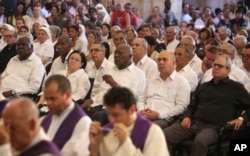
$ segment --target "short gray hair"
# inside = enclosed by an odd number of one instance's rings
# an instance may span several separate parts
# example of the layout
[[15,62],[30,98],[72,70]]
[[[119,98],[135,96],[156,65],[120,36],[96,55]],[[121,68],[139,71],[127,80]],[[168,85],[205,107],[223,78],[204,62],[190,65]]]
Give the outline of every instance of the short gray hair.
[[185,35],[181,38],[184,39],[189,39],[191,42],[193,46],[197,46],[196,45],[195,41],[193,37],[188,35]]
[[55,25],[51,25],[49,28],[51,32],[52,32],[57,35],[55,36],[58,37],[59,37],[61,33],[61,31],[60,27],[59,27]]
[[234,40],[234,42],[237,40],[242,40],[244,45],[246,45],[247,41],[247,38],[245,36],[241,35],[237,35]]
[[223,26],[219,28],[218,31],[220,33],[227,34],[225,35],[230,36],[231,32],[231,30],[224,26]]
[[175,49],[180,48],[184,49],[186,56],[190,56],[191,52],[190,49],[185,46],[181,45],[180,45]]
[[170,54],[171,56],[172,61],[176,61],[176,58],[174,53],[167,50],[161,50],[160,53],[162,52],[166,53],[165,52]]
[[139,39],[142,39],[142,45],[144,48],[148,48],[148,43],[146,39],[142,38]]
[[227,45],[231,48],[231,52],[233,55],[234,57],[237,53],[237,50],[236,49],[232,44],[228,43],[223,43],[222,45],[226,44]]
[[176,36],[178,33],[178,31],[176,27],[174,26],[169,26],[171,27],[167,27],[166,30],[169,29],[173,29],[173,30]]
[[226,61],[226,65],[225,63],[226,68],[231,69],[232,65],[232,60],[230,59],[231,58],[226,55],[217,55],[215,60],[220,58],[224,58]]

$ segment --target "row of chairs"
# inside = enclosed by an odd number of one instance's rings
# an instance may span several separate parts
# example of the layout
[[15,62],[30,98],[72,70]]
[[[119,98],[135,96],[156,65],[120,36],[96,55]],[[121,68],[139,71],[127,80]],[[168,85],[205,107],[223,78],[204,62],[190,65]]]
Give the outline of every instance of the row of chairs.
[[[229,156],[230,154],[230,142],[231,140],[240,139],[250,139],[250,122],[244,122],[242,126],[240,127],[239,131],[235,131],[233,125],[227,124],[227,123],[221,126],[218,132],[218,142],[210,145],[208,147],[208,151],[207,156]],[[186,139],[177,144],[173,149],[172,155],[175,156],[188,156],[190,155],[190,151],[193,144],[193,139]]]
[[[244,122],[239,131],[235,131],[233,126],[228,124],[222,125],[218,132],[219,136],[218,137],[218,142],[209,146],[208,149],[208,156],[227,156],[229,155],[230,141],[232,139],[242,138],[246,139],[248,135],[248,139],[250,139],[250,122]],[[173,156],[188,156],[190,152],[191,147],[193,143],[193,139],[186,139],[188,140],[184,140],[175,146],[173,150]],[[94,82],[94,78],[89,78],[89,79],[91,86],[89,91],[85,98],[80,100],[76,101],[76,103],[80,104],[84,102],[84,100],[92,98],[91,97],[91,93],[93,86]],[[38,93],[40,93],[42,89],[42,83],[37,94],[24,94],[20,96],[30,97],[32,100],[36,102],[39,100]],[[42,116],[48,113],[48,108],[46,108],[46,105],[40,105],[39,107],[41,117]],[[172,121],[174,122],[178,122],[182,119],[182,115],[177,115],[179,116],[174,117]],[[45,76],[45,75],[44,75],[43,80],[44,82]]]

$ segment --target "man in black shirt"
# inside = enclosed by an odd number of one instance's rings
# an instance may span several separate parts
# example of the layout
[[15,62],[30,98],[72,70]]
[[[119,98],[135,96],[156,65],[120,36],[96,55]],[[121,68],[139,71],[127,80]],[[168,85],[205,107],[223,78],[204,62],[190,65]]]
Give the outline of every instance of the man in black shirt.
[[213,143],[217,142],[218,134],[217,132],[220,126],[226,123],[233,124],[236,131],[243,124],[243,120],[247,118],[247,114],[242,115],[244,116],[239,116],[238,113],[245,109],[249,116],[250,100],[250,96],[246,89],[245,89],[243,85],[235,81],[229,79],[228,74],[229,74],[232,63],[229,57],[223,55],[219,55],[215,59],[212,72],[213,76],[212,80],[201,85],[197,90],[191,103],[188,108],[184,114],[184,118],[180,123],[176,123],[169,127],[163,130],[166,136],[167,143],[170,153],[172,152],[172,147],[181,141],[190,138],[194,138],[194,142],[191,148],[191,156],[205,156],[207,152],[207,146]]

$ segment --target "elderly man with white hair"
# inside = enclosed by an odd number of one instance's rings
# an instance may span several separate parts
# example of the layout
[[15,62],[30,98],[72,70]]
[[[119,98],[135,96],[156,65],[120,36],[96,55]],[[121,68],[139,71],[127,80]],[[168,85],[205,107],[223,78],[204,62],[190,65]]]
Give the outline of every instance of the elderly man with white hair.
[[110,47],[110,52],[111,54],[115,51],[116,47],[113,41],[114,35],[117,30],[121,30],[121,28],[120,27],[116,25],[117,26],[112,26],[111,29],[111,36],[112,38],[108,40],[108,43]]
[[242,58],[241,57],[243,48],[244,48],[247,43],[247,38],[245,36],[241,35],[237,35],[235,39],[234,40],[234,45],[236,49],[237,53],[236,54],[233,62],[234,62],[237,67],[242,68],[243,66]]
[[[236,66],[235,63],[232,64],[231,71],[229,74],[229,78],[238,82],[239,82],[245,86],[245,88],[247,88],[246,85],[249,81],[249,79],[245,72]],[[233,62],[236,54],[237,53],[235,47],[232,45],[228,43],[225,43],[220,46],[219,55],[227,55],[232,61]],[[212,78],[212,69],[208,69],[210,70],[207,70],[202,79],[201,83],[207,82],[211,80]]]
[[177,32],[177,28],[175,26],[171,26],[167,28],[166,29],[166,34],[165,38],[166,50],[170,51],[170,52],[174,53],[175,50],[180,41],[176,39],[176,35],[178,34]]
[[219,35],[219,39],[220,39],[222,43],[228,43],[233,44],[233,42],[229,37],[231,34],[230,28],[229,30],[227,27],[223,26],[224,27],[220,27],[218,30]]
[[202,64],[202,60],[198,57],[196,53],[195,54],[196,46],[195,41],[193,37],[186,35],[184,36],[183,36],[180,42],[180,45],[187,47],[190,51],[191,52],[189,56],[189,64],[190,66],[197,75],[198,76],[198,80],[200,80],[202,75],[202,67],[201,69]]

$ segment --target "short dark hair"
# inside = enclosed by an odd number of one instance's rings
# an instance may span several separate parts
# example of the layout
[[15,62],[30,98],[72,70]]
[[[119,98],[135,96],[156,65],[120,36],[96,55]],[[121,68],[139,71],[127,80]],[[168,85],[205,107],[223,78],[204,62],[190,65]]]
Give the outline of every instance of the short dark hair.
[[135,29],[128,29],[124,32],[127,34],[130,30],[133,34],[133,36],[137,38],[138,34],[137,36],[137,33]]
[[209,38],[209,39],[205,41],[205,45],[210,44],[216,46],[220,47],[219,46],[221,45],[220,41],[216,38]]
[[245,49],[250,49],[250,43],[247,43],[245,47]]
[[57,4],[53,3],[51,3],[49,7],[49,9],[50,11],[53,7],[56,8],[57,12],[61,11],[60,10]]
[[207,51],[211,53],[216,54],[219,52],[219,47],[214,45],[211,45],[208,49]]
[[108,59],[110,55],[110,47],[108,43],[106,42],[102,42],[101,44],[101,48],[102,46],[105,47],[105,57]]
[[21,36],[17,39],[17,43],[20,39],[26,40],[24,41],[28,44],[29,48],[32,48],[32,43],[30,37],[27,35],[23,35],[25,36]]
[[94,8],[96,7],[90,7],[88,10],[89,15],[91,11],[94,11],[96,14],[97,10]]
[[[76,32],[80,33],[80,27],[77,25],[72,25],[68,27],[68,33],[70,29],[74,29]],[[79,35],[79,34],[78,33],[78,35]]]
[[22,5],[23,6],[23,10],[22,15],[26,15],[27,11],[27,8],[24,2],[18,2],[16,6],[17,7],[19,6],[17,5]]
[[122,33],[126,39],[127,35],[126,32],[123,30],[118,30],[113,34],[118,34]]
[[18,17],[17,16],[16,21],[19,20],[21,20],[25,26],[26,24],[26,23],[23,17]]
[[238,10],[237,8],[236,13],[242,13],[243,15],[244,10],[243,12],[242,8],[239,9]]
[[205,39],[208,39],[212,37],[212,33],[210,29],[208,28],[202,28],[199,33],[200,36],[202,34],[200,33],[206,32],[207,34],[207,38]]
[[144,38],[148,43],[148,45],[153,46],[157,47],[155,46],[157,46],[157,42],[156,39],[151,36],[145,36]]
[[103,101],[105,106],[109,106],[114,107],[115,105],[119,105],[126,110],[129,110],[131,107],[132,106],[136,104],[136,99],[133,93],[129,89],[124,87],[119,87],[119,86],[117,87],[113,87],[110,89],[108,91],[104,96]]
[[69,59],[71,56],[72,55],[76,53],[80,55],[81,59],[81,63],[82,63],[84,64],[80,67],[84,69],[85,69],[85,68],[87,64],[87,60],[85,54],[77,50],[73,50],[75,51],[71,52],[68,58],[68,62],[69,60]]
[[98,36],[99,37],[97,32],[95,30],[91,30],[85,35],[87,36],[91,34],[93,35],[95,40],[97,40]]
[[52,83],[56,83],[57,85],[57,91],[63,94],[67,91],[70,90],[71,90],[71,86],[69,80],[67,79],[68,78],[62,75],[53,75],[49,77],[48,78],[45,82],[45,83],[44,87],[46,88]]
[[151,31],[152,25],[148,23],[144,23],[141,25],[142,29],[145,28],[149,28]]
[[27,32],[30,32],[29,28],[27,27],[29,26],[24,25],[19,28],[21,29],[26,29]]
[[84,24],[85,28],[89,28],[90,30],[94,30],[94,24],[90,22],[87,22]]

